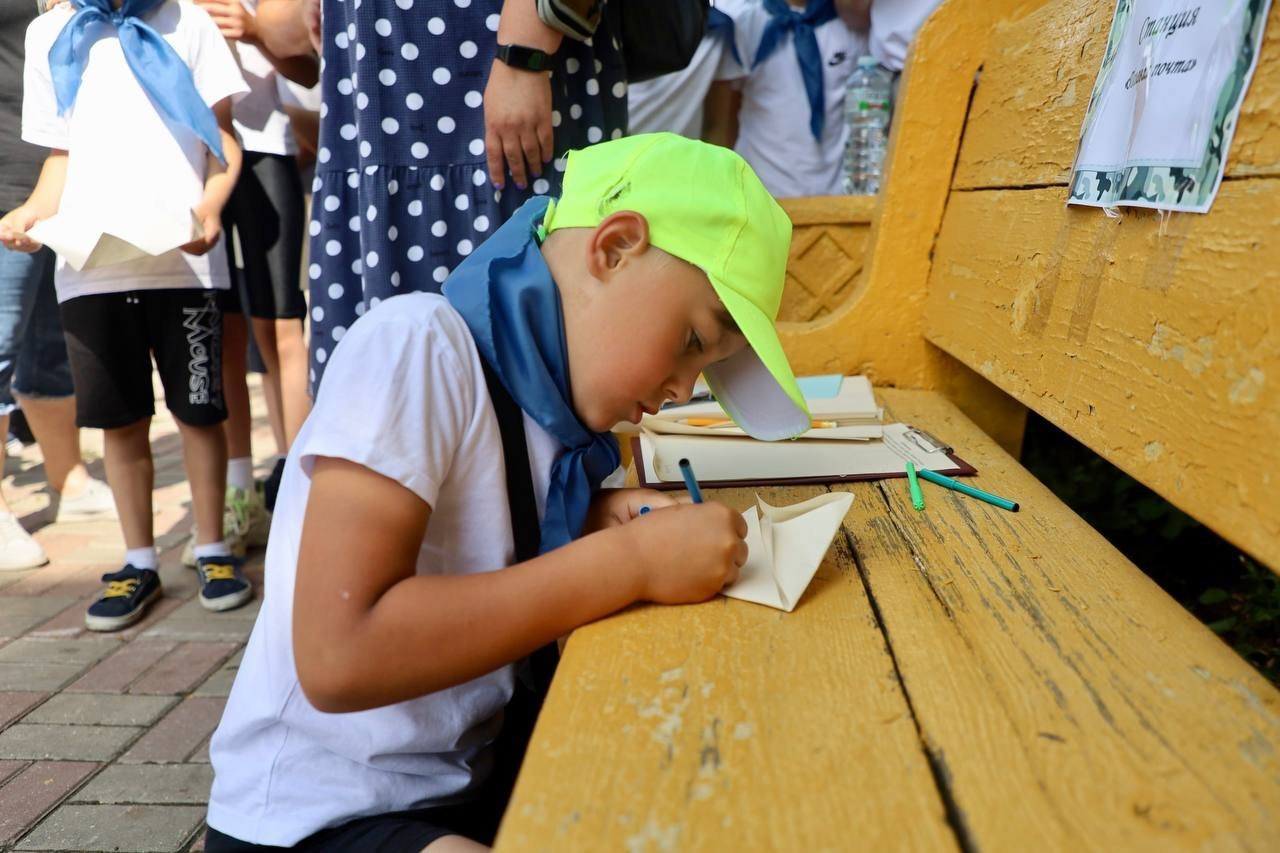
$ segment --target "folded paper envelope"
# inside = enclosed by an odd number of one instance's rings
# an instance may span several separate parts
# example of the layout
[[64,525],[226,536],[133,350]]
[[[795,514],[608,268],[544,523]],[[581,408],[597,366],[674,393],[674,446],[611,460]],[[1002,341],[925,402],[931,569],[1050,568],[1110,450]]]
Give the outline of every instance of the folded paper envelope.
[[789,612],[793,610],[822,561],[853,500],[851,493],[828,493],[788,507],[773,507],[756,496],[757,505],[743,513],[747,526],[748,559],[735,583],[722,592],[726,596],[769,606]]
[[193,211],[166,213],[149,211],[144,215],[122,213],[117,224],[111,226],[110,232],[101,228],[101,220],[91,221],[88,217],[67,213],[59,213],[34,225],[28,232],[29,237],[47,246],[64,259],[67,264],[77,271],[122,263],[145,257],[161,255],[203,236],[203,227]]

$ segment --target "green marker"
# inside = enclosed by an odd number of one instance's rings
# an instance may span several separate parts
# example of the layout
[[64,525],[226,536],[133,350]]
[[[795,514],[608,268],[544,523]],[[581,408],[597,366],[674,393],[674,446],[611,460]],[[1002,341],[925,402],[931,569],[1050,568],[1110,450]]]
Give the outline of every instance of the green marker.
[[1012,512],[1016,512],[1020,509],[1018,503],[972,487],[949,477],[922,468],[918,471],[918,475],[925,480]]
[[912,504],[916,511],[920,511],[924,510],[925,506],[924,498],[918,482],[916,469],[913,462],[907,460],[906,465],[906,470]]

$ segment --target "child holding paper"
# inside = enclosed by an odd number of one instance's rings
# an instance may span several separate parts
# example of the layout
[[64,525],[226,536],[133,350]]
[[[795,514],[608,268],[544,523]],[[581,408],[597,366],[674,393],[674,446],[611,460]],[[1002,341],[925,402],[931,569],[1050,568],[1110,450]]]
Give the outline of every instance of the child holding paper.
[[203,229],[199,237],[171,250],[119,263],[76,269],[60,256],[55,276],[75,388],[78,425],[105,430],[105,464],[127,547],[121,570],[103,576],[107,587],[85,616],[90,630],[117,630],[137,620],[160,592],[151,503],[154,475],[148,432],[154,405],[151,380],[153,356],[181,434],[196,523],[202,605],[215,611],[240,606],[252,596],[252,589],[221,538],[226,448],[220,424],[226,415],[220,382],[221,316],[214,294],[229,283],[224,253],[210,251],[219,237],[219,217],[239,170],[240,152],[231,130],[230,99],[247,88],[224,40],[204,9],[174,0],[74,0],[38,17],[27,30],[22,138],[51,149],[30,199],[0,221],[0,238],[8,248],[30,251],[39,246],[26,232],[39,221],[63,213],[93,234],[162,232],[195,219]]
[[[474,850],[492,838],[523,746],[510,734],[525,680],[514,665],[572,629],[639,601],[679,603],[706,600],[734,579],[747,557],[743,516],[718,503],[680,504],[655,491],[599,489],[620,458],[609,428],[657,409],[665,399],[686,401],[700,372],[737,423],[759,439],[785,439],[808,429],[808,413],[773,326],[781,297],[791,228],[788,218],[738,154],[671,134],[651,134],[602,143],[570,154],[560,199],[532,198],[452,273],[441,294],[410,294],[387,299],[353,326],[334,352],[312,412],[287,460],[267,556],[267,594],[210,751],[215,772],[205,850]],[[524,513],[519,506],[520,483],[504,475],[504,458],[533,481]],[[500,424],[495,406],[515,409]]]

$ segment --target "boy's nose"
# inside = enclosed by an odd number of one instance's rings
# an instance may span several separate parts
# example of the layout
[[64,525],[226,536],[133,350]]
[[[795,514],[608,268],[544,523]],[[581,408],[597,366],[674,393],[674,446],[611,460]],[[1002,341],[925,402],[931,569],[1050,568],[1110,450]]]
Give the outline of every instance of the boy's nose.
[[666,398],[678,403],[687,403],[691,397],[698,375],[697,370],[683,375],[679,374],[673,375],[665,385],[664,392]]

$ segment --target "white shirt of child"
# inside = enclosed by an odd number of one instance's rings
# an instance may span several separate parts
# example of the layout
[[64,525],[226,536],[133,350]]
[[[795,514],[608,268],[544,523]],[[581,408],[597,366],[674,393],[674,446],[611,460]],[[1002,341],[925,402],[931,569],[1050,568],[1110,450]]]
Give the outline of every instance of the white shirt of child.
[[[473,763],[498,731],[496,716],[511,697],[513,668],[509,666],[456,687],[383,708],[349,714],[323,714],[312,707],[298,685],[291,640],[293,596],[300,536],[315,458],[332,457],[350,460],[398,482],[433,507],[417,563],[417,574],[467,574],[497,569],[513,563],[513,547],[500,433],[475,346],[462,317],[440,295],[415,293],[389,298],[354,324],[333,353],[314,408],[289,454],[267,552],[264,600],[209,753],[215,771],[207,822],[223,833],[258,844],[288,846],[319,830],[362,816],[433,805],[461,792],[471,784]],[[526,416],[525,426],[536,495],[544,497],[560,445]],[[406,655],[430,654],[431,649],[404,649]]]
[[[628,85],[628,130],[632,134],[668,131],[693,139],[702,139],[703,108],[706,95],[726,54],[731,53],[724,35],[707,33],[686,68],[676,72]],[[715,7],[735,20],[742,8],[760,0],[716,0]]]
[[941,0],[894,0],[887,2],[872,2],[870,13],[869,51],[881,65],[892,71],[901,71],[916,33],[936,7],[940,4]]
[[792,37],[789,33],[763,62],[751,68],[770,15],[761,4],[751,4],[734,19],[740,65],[727,50],[716,79],[741,81],[742,102],[739,114],[739,135],[734,149],[752,166],[766,188],[776,197],[841,194],[841,163],[848,132],[843,113],[846,84],[866,46],[866,40],[837,17],[815,29],[823,69],[825,118],[821,140],[815,140],[810,129],[810,108]]
[[[128,66],[113,27],[95,23],[86,32],[100,35],[92,44],[75,102],[64,116],[59,116],[48,60],[49,50],[75,10],[66,3],[34,19],[26,35],[22,138],[29,143],[69,152],[66,179],[59,209],[93,217],[106,231],[125,205],[183,215],[203,199],[208,148],[190,128],[168,122],[158,112]],[[229,288],[225,250],[217,246],[201,257],[175,251],[126,263],[76,271],[59,259],[54,273],[59,302],[84,295],[157,288]],[[200,97],[209,105],[248,91],[230,50],[210,16],[196,4],[168,0],[145,17],[190,68]]]
[[[235,103],[233,111],[233,124],[245,151],[279,155],[295,155],[297,151],[288,116],[283,110],[276,79],[282,79],[274,67],[256,46],[238,41],[232,44],[244,78],[249,88],[249,93]],[[242,6],[251,14],[256,13],[257,0],[241,0]]]

